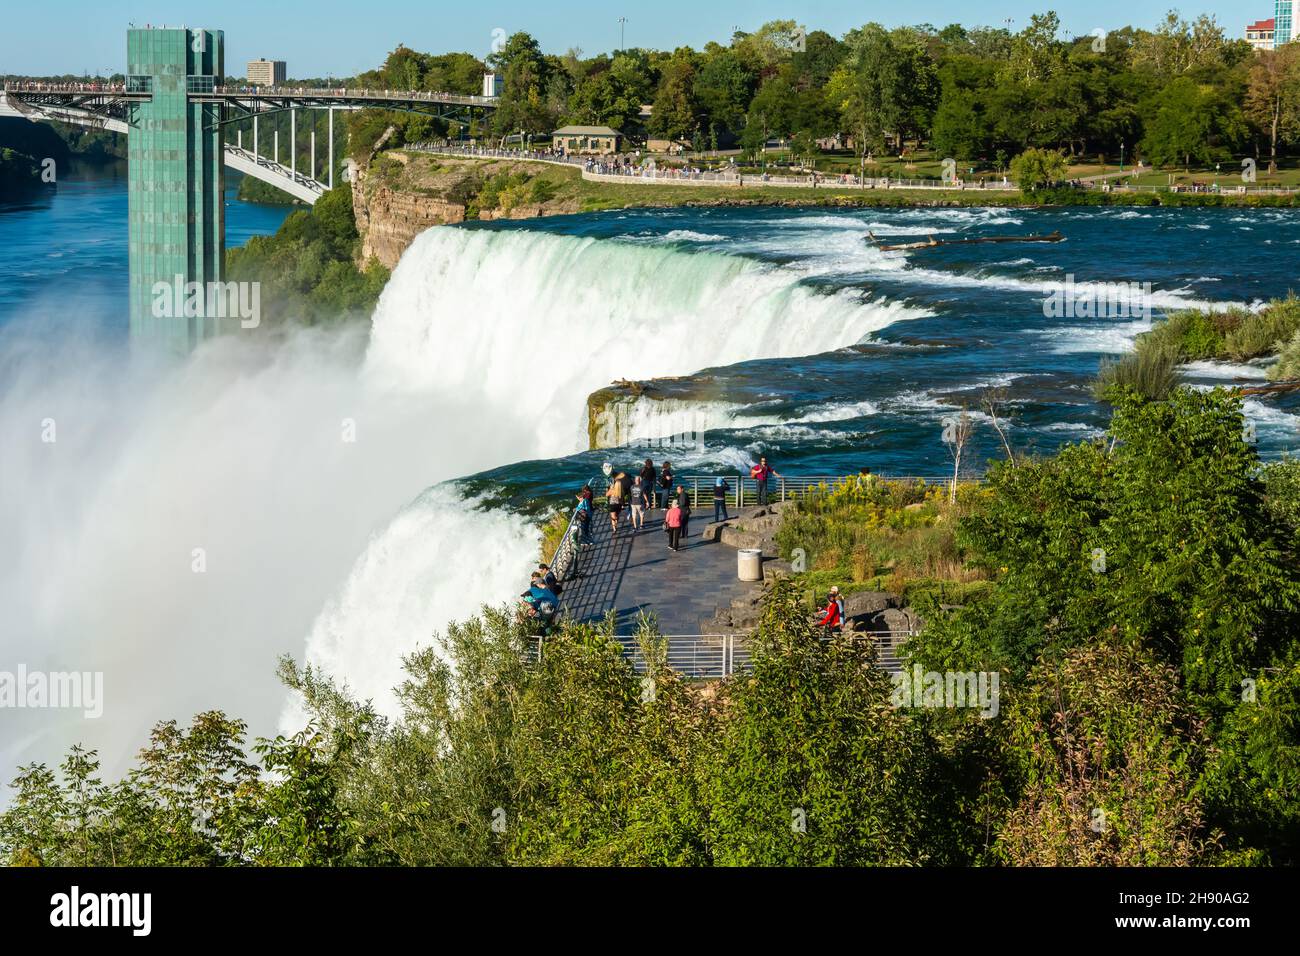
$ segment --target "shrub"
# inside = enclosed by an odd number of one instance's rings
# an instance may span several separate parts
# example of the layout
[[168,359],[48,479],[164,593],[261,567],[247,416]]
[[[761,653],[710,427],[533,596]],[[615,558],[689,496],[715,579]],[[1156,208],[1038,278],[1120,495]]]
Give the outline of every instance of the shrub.
[[1281,348],[1278,361],[1269,370],[1268,375],[1270,379],[1277,381],[1287,381],[1300,378],[1300,331],[1297,331]]
[[1135,395],[1146,401],[1155,401],[1168,398],[1178,384],[1177,367],[1181,358],[1175,346],[1158,338],[1146,339],[1140,337],[1134,352],[1119,359],[1103,360],[1093,391],[1099,400],[1116,403],[1125,395]]
[[1258,313],[1248,313],[1243,316],[1239,326],[1224,337],[1223,354],[1235,361],[1244,361],[1281,351],[1300,329],[1300,299],[1293,294],[1282,300],[1276,300]]

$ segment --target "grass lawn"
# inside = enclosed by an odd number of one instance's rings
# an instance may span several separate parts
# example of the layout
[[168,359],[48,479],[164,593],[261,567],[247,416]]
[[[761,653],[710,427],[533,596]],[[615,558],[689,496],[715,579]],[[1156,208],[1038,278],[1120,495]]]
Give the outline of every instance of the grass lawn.
[[[1222,189],[1231,190],[1242,184],[1240,166],[1222,165],[1217,174],[1214,169],[1194,170],[1189,173],[1182,170],[1158,169],[1145,169],[1133,178],[1125,177],[1124,182],[1131,182],[1136,185],[1164,187],[1170,184],[1188,185],[1192,183],[1212,184],[1217,181]],[[1261,186],[1273,185],[1287,187],[1300,186],[1300,168],[1279,168],[1275,175],[1269,177],[1266,164],[1258,169],[1255,183],[1246,185]]]

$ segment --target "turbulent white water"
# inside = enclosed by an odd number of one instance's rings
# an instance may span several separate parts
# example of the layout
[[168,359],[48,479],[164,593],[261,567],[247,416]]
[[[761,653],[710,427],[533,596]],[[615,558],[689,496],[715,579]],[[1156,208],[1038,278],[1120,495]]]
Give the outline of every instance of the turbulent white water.
[[869,302],[850,290],[827,294],[801,283],[798,272],[729,255],[526,232],[437,229],[422,234],[405,254],[379,304],[366,371],[386,382],[457,397],[468,395],[496,410],[491,421],[521,417],[531,425],[530,433],[513,458],[561,455],[586,447],[585,396],[613,380],[660,377],[755,359],[809,355],[851,345],[893,322],[927,314],[897,303]]
[[[757,358],[813,354],[853,344],[892,322],[924,313],[898,305],[870,303],[848,293],[823,294],[800,284],[798,273],[733,257],[520,231],[433,229],[421,235],[405,253],[378,305],[364,371],[365,380],[459,405],[497,463],[572,453],[586,447],[586,395],[615,379],[668,376]],[[503,600],[523,583],[537,534],[514,517],[471,511],[457,495],[438,490],[413,503],[371,541],[340,593],[317,619],[307,643],[306,657],[388,711],[395,707],[390,689],[400,681],[400,659],[447,622],[470,614],[480,602]],[[287,729],[300,717],[292,706],[283,719]]]
[[677,436],[702,436],[710,431],[721,429],[751,429],[765,427],[786,427],[809,423],[824,423],[853,420],[875,414],[879,408],[871,401],[825,403],[797,413],[776,414],[735,402],[669,398],[653,398],[641,395],[633,399],[611,402],[599,417],[595,437],[598,447],[612,447],[620,445],[653,442]]
[[582,446],[585,395],[613,379],[688,373],[708,364],[811,353],[846,346],[910,312],[845,294],[824,295],[799,284],[800,273],[723,256],[522,232],[433,229],[410,247],[381,298],[367,342],[358,332],[303,332],[278,345],[232,337],[210,343],[179,365],[148,365],[40,333],[41,320],[11,323],[0,336],[0,488],[0,597],[7,618],[0,634],[0,663],[29,670],[103,672],[105,713],[95,721],[69,710],[5,710],[0,766],[55,759],[74,741],[101,749],[107,773],[120,773],[155,721],[219,707],[248,720],[254,733],[298,729],[300,718],[273,675],[276,658],[286,652],[312,662],[391,714],[402,658],[451,621],[515,594],[535,553],[536,531],[519,515],[481,512],[444,481],[520,459],[567,454]]
[[29,759],[52,760],[77,740],[102,750],[107,772],[120,772],[155,721],[219,707],[248,720],[254,733],[297,728],[298,715],[272,675],[277,655],[304,657],[391,713],[401,658],[451,621],[515,593],[535,552],[535,532],[519,515],[484,513],[441,482],[522,458],[568,454],[582,445],[584,398],[611,379],[688,373],[705,364],[814,353],[847,345],[909,312],[844,294],[824,295],[799,284],[800,274],[729,257],[518,232],[435,229],[418,238],[397,268],[374,316],[368,347],[354,333],[304,332],[277,346],[234,337],[210,343],[181,365],[153,367],[23,331],[40,323],[12,323],[0,338],[0,483],[0,599],[6,609],[0,657],[10,667],[104,673],[104,716],[95,721],[69,710],[6,710],[0,763],[9,769]]

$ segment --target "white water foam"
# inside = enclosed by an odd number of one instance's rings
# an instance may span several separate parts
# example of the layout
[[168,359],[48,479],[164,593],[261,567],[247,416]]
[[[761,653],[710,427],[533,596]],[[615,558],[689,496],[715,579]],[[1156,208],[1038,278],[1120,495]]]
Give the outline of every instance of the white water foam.
[[[612,380],[662,377],[759,358],[814,354],[852,344],[894,321],[926,314],[899,304],[870,302],[850,293],[823,294],[800,283],[800,272],[713,253],[510,230],[432,229],[416,239],[397,267],[376,311],[363,378],[431,399],[455,402],[500,464],[512,460],[561,456],[586,447],[585,397]],[[388,709],[394,706],[390,689],[400,681],[400,657],[429,640],[432,632],[484,602],[504,601],[525,581],[513,555],[528,558],[535,532],[482,515],[457,499],[438,495],[418,499],[374,537],[337,597],[317,620],[306,644],[306,659]],[[684,409],[676,409],[650,430],[666,434],[680,433]],[[290,730],[301,716],[293,705],[285,712],[283,727]],[[724,403],[707,405],[723,420],[734,413]]]
[[[173,367],[134,366],[70,342],[34,344],[9,324],[0,339],[0,539],[0,600],[6,609],[0,659],[38,669],[104,672],[105,718],[87,722],[78,711],[6,710],[0,765],[55,759],[77,740],[101,750],[106,775],[120,774],[154,722],[219,707],[248,721],[253,735],[301,728],[274,674],[276,657],[287,652],[315,664],[391,714],[401,658],[483,601],[504,601],[521,589],[537,537],[531,522],[515,514],[486,514],[441,482],[525,457],[561,455],[581,446],[583,398],[615,377],[689,373],[703,364],[824,351],[848,345],[914,310],[806,288],[797,272],[718,255],[513,232],[440,228],[417,239],[383,294],[367,346],[360,330],[305,330],[276,345],[241,335],[213,341]],[[46,418],[57,426],[57,442],[41,441]],[[71,304],[56,300],[48,310],[66,314]]]

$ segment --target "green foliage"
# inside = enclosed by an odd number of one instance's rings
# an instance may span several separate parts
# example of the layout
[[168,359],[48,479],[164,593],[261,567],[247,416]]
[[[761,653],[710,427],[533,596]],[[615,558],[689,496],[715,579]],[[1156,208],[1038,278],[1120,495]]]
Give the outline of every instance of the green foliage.
[[1271,515],[1290,533],[1293,546],[1300,548],[1300,459],[1289,456],[1265,466],[1263,476],[1267,507]]
[[996,575],[996,586],[986,600],[936,620],[914,644],[911,653],[928,664],[1005,666],[1013,675],[1023,674],[1040,653],[1059,654],[1108,632],[1144,642],[1180,671],[1185,685],[1209,708],[1234,700],[1241,677],[1276,654],[1300,624],[1300,571],[1288,560],[1275,523],[1266,512],[1254,449],[1244,441],[1239,399],[1228,393],[1178,390],[1165,403],[1122,399],[1111,425],[1112,446],[1091,443],[1066,447],[1057,457],[1015,468],[996,466],[989,475],[994,494],[989,507],[963,522],[959,539],[979,555],[978,562]]
[[[1107,440],[1070,446],[1051,458],[995,465],[985,488],[965,488],[954,505],[920,485],[851,479],[809,494],[779,533],[783,550],[802,545],[825,571],[849,570],[864,547],[925,569],[928,552],[986,580],[982,596],[953,611],[927,606],[925,628],[905,645],[912,661],[926,669],[997,672],[1002,694],[997,715],[899,701],[869,642],[820,636],[801,598],[801,580],[779,579],[768,592],[751,650],[752,668],[721,682],[691,683],[666,667],[665,643],[649,620],[636,637],[645,670],[634,669],[612,627],[563,623],[539,644],[511,610],[486,608],[406,658],[397,719],[385,719],[312,670],[282,660],[280,672],[311,721],[301,734],[246,744],[244,724],[217,711],[157,725],[134,767],[116,784],[101,780],[97,755],[75,746],[56,770],[38,763],[18,769],[8,810],[0,815],[0,863],[28,866],[175,865],[1113,865],[1294,864],[1300,857],[1300,469],[1292,459],[1263,468],[1243,436],[1239,395],[1177,389],[1163,402],[1120,397]],[[349,243],[347,208],[337,197],[311,215],[296,213],[286,235]]]
[[709,835],[716,863],[724,865],[913,865],[945,861],[941,835],[931,825],[939,772],[936,753],[923,724],[890,704],[891,685],[884,673],[870,665],[871,646],[843,639],[821,643],[789,582],[781,581],[767,604],[759,630],[753,673],[736,686],[714,764]]
[[353,262],[360,243],[352,207],[351,185],[343,184],[325,193],[312,208],[291,212],[275,235],[253,237],[244,247],[227,251],[227,276],[232,281],[260,281],[264,324],[272,327],[290,324],[327,324],[352,319],[367,318],[388,279],[388,271],[374,259],[361,269]]
[[40,183],[40,167],[32,157],[8,148],[0,148],[0,189],[4,194],[16,193],[38,187]]
[[1012,694],[1005,723],[1001,727],[1009,760],[1008,774],[1020,796],[999,829],[995,855],[1011,865],[1054,866],[1186,866],[1210,861],[1216,835],[1206,833],[1197,785],[1209,749],[1205,728],[1182,700],[1176,672],[1135,642],[1106,642],[1070,650],[1061,661],[1036,665],[1024,690]]
[[1012,176],[1024,192],[1031,192],[1042,187],[1060,183],[1066,178],[1067,162],[1064,155],[1057,150],[1029,148],[1011,160],[1010,167]]
[[909,600],[922,592],[944,594],[946,604],[975,590],[986,574],[966,566],[956,539],[957,518],[975,511],[984,497],[977,484],[961,484],[956,504],[950,503],[947,486],[871,479],[854,476],[833,485],[812,489],[786,514],[775,539],[783,557],[791,558],[796,548],[802,550],[808,571],[799,586],[819,590],[833,584],[845,590],[891,590]]
[[[1287,341],[1300,331],[1300,302],[1293,294],[1284,299],[1274,300],[1257,312],[1238,309],[1215,313],[1206,313],[1196,309],[1176,312],[1137,339],[1135,351],[1122,359],[1103,362],[1093,391],[1101,400],[1115,401],[1128,391],[1152,401],[1166,398],[1178,384],[1177,365],[1196,360],[1246,361],[1281,351],[1285,359]],[[1291,378],[1292,362],[1281,360],[1270,369],[1270,378]]]
[[1136,395],[1147,401],[1165,400],[1178,385],[1177,367],[1181,357],[1172,345],[1159,339],[1147,339],[1140,336],[1135,345],[1135,351],[1117,360],[1103,360],[1093,390],[1099,400],[1115,404],[1127,395]]
[[1258,312],[1238,313],[1238,325],[1224,335],[1222,354],[1233,361],[1245,361],[1282,351],[1287,342],[1300,332],[1300,299],[1292,293],[1284,299],[1275,300]]
[[1278,361],[1269,369],[1269,378],[1276,380],[1288,380],[1300,379],[1300,329],[1291,338],[1283,343],[1280,351]]

